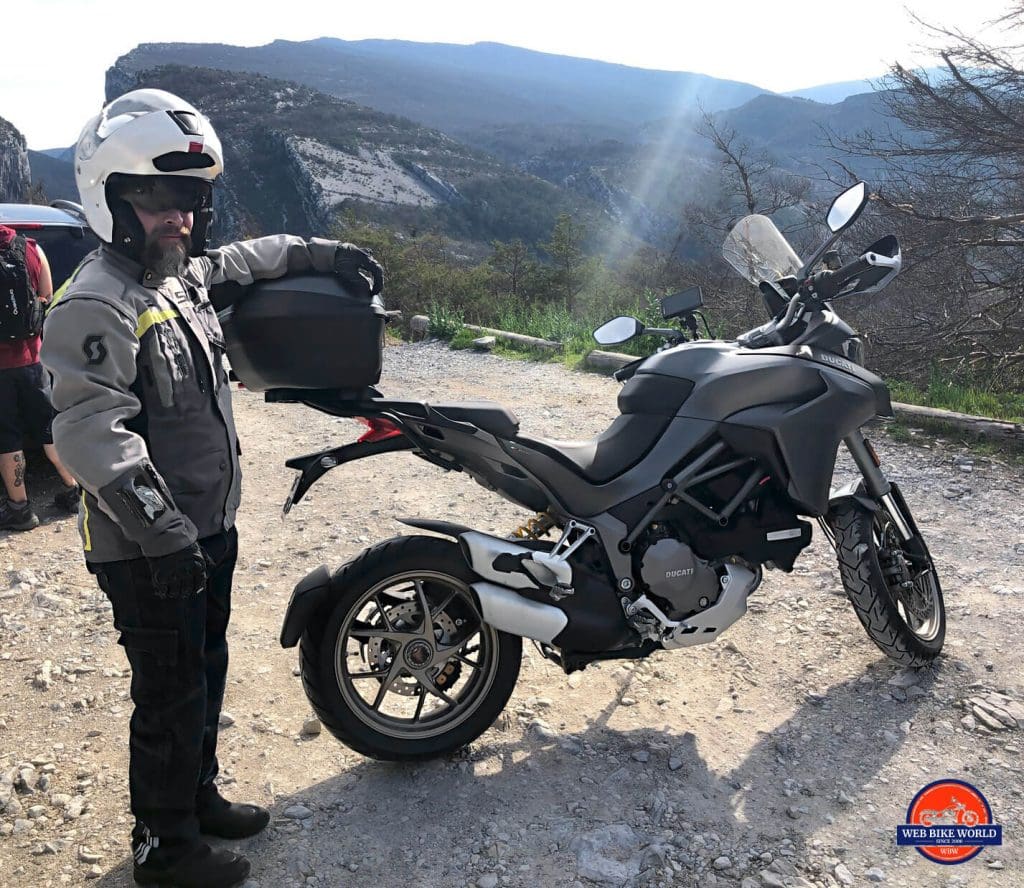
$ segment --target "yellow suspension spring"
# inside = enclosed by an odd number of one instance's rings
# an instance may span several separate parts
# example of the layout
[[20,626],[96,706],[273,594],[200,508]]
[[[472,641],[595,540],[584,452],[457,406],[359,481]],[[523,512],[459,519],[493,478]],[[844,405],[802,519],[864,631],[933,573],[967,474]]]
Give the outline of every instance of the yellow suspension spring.
[[538,513],[538,514],[516,529],[512,535],[514,538],[535,540],[545,535],[556,523],[552,516],[548,512]]

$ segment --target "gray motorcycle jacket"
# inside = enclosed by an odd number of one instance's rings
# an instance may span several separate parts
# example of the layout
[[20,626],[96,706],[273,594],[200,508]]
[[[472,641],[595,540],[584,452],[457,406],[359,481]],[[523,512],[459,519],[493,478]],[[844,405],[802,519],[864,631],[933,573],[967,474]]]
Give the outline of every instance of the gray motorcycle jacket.
[[168,555],[202,538],[232,527],[240,497],[239,447],[232,414],[230,388],[223,366],[224,341],[207,288],[230,280],[245,284],[295,271],[332,272],[337,242],[278,235],[229,244],[190,261],[181,277],[161,277],[105,246],[90,254],[54,298],[45,321],[41,359],[52,378],[53,438],[59,457],[83,488],[78,522],[88,563]]

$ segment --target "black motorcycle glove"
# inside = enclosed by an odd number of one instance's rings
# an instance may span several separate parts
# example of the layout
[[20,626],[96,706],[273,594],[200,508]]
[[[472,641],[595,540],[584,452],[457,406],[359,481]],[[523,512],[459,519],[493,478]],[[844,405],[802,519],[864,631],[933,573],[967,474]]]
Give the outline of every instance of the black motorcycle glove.
[[339,243],[336,249],[334,260],[334,272],[346,285],[361,290],[369,285],[370,296],[378,294],[383,286],[383,268],[373,257],[371,252],[349,243]]
[[210,565],[209,559],[198,543],[193,543],[185,548],[164,556],[148,558],[153,588],[156,597],[162,599],[185,599],[202,591],[205,586]]

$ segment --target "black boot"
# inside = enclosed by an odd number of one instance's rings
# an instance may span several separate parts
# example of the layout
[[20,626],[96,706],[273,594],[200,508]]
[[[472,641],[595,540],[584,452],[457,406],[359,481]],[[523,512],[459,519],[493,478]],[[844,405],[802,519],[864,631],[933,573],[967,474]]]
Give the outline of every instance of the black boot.
[[8,500],[6,503],[0,504],[0,530],[29,531],[40,525],[38,517],[27,500],[22,503],[16,504]]
[[269,822],[270,816],[267,810],[255,805],[231,803],[219,795],[215,787],[209,786],[201,789],[197,797],[196,812],[202,834],[228,839],[239,839],[252,836],[263,830]]
[[150,836],[145,839],[132,841],[135,861],[133,874],[136,884],[143,886],[174,886],[178,888],[232,888],[244,882],[250,873],[250,863],[246,858],[225,849],[212,849],[203,842],[160,845],[159,840]]

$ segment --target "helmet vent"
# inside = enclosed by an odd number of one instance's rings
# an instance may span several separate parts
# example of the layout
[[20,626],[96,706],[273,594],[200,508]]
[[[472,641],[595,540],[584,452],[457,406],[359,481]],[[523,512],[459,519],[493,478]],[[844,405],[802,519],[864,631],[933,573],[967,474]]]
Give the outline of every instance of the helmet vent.
[[168,173],[192,169],[204,169],[214,166],[216,162],[210,155],[203,153],[172,151],[154,158],[152,162],[154,167],[161,172]]
[[197,115],[191,112],[181,111],[169,111],[168,113],[185,135],[202,135],[201,121]]

